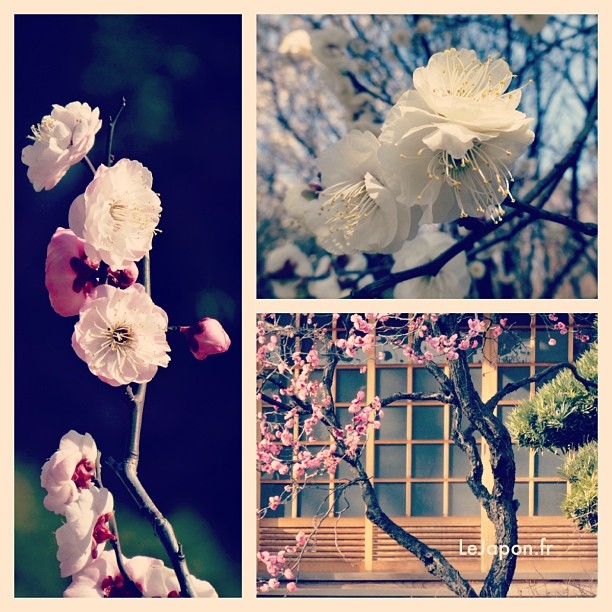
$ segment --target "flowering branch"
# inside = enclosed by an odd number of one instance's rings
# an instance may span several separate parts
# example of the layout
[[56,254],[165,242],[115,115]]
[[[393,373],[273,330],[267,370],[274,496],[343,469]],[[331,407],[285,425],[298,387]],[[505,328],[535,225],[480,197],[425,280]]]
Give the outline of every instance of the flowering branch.
[[122,99],[122,103],[114,118],[111,117],[109,120],[109,130],[107,144],[107,164],[109,167],[112,165],[114,158],[112,151],[113,142],[115,127],[117,123],[119,118],[123,111],[126,105],[126,100],[124,96]]

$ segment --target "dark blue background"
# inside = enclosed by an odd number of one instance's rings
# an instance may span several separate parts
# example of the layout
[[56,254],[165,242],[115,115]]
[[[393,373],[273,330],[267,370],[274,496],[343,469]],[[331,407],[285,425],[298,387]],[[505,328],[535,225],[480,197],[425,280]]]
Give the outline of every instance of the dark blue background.
[[[122,16],[18,15],[15,19],[15,343],[15,440],[17,465],[35,474],[69,428],[92,433],[104,456],[122,457],[129,432],[130,410],[121,391],[98,380],[74,354],[70,342],[75,317],[63,318],[52,311],[44,285],[44,265],[47,245],[57,226],[67,227],[68,210],[73,198],[83,192],[92,175],[83,164],[73,167],[55,189],[35,194],[20,158],[30,127],[51,111],[52,103],[63,105],[75,100],[99,107],[104,123],[90,156],[95,166],[104,160],[108,116],[115,114],[124,95],[128,104],[117,126],[113,150],[117,159],[128,157],[140,161],[153,172],[153,188],[161,194],[163,213],[151,255],[153,300],[169,314],[170,324],[189,324],[206,315],[220,319],[233,341],[228,353],[199,362],[191,356],[180,334],[169,334],[171,361],[168,369],[160,369],[148,388],[141,447],[140,478],[164,514],[190,508],[213,531],[225,557],[217,565],[227,567],[227,576],[215,585],[222,596],[240,594],[241,507],[241,326],[241,15]],[[19,540],[16,549],[16,595],[43,595],[34,589],[35,576],[26,576],[27,540]],[[103,481],[113,492],[120,522],[122,508],[135,507],[108,467]],[[188,558],[201,544],[180,533]],[[17,486],[16,513],[28,512],[27,501]],[[33,483],[37,504],[45,493]],[[144,554],[136,548],[123,551],[129,556]],[[47,534],[55,555],[53,534]]]

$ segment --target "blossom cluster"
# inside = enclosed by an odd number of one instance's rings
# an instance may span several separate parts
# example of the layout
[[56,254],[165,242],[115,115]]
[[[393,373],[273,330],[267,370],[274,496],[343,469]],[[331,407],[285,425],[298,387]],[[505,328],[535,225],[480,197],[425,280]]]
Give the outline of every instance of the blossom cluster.
[[[371,131],[351,130],[339,142],[324,150],[317,159],[324,189],[317,194],[316,201],[304,201],[297,218],[314,234],[321,247],[333,253],[394,253],[407,241],[414,240],[420,226],[451,221],[459,217],[486,215],[498,223],[503,215],[502,201],[510,196],[511,167],[532,141],[531,120],[517,109],[521,96],[521,90],[507,91],[513,75],[504,60],[491,57],[481,63],[473,50],[448,49],[431,56],[427,66],[416,69],[413,75],[413,89],[406,91],[388,113],[378,137]],[[288,212],[296,212],[295,203]]]
[[[34,143],[23,148],[22,160],[28,167],[28,177],[37,191],[54,188],[73,164],[85,159],[95,174],[83,193],[74,199],[68,213],[68,228],[58,227],[47,248],[45,282],[52,308],[63,317],[79,315],[72,338],[73,349],[99,379],[113,386],[150,382],[160,367],[166,367],[170,360],[167,340],[168,318],[164,310],[153,303],[144,285],[137,283],[139,272],[136,263],[149,254],[161,215],[160,197],[153,189],[152,173],[139,161],[121,159],[111,166],[101,164],[95,170],[87,157],[102,123],[99,119],[99,108],[93,109],[86,103],[72,102],[64,107],[54,104],[52,113],[44,117],[39,125],[32,128]],[[227,350],[230,340],[217,322],[207,317],[194,326],[180,327],[197,359]]]
[[[63,516],[66,522],[55,532],[58,548],[57,557],[62,577],[70,577],[72,581],[63,594],[68,597],[178,597],[180,591],[177,578],[172,570],[164,566],[161,560],[146,557],[122,558],[127,575],[134,584],[129,588],[119,568],[115,552],[105,551],[106,541],[116,541],[116,536],[110,526],[114,511],[112,494],[104,487],[98,486],[96,478],[97,447],[91,435],[87,433],[83,435],[71,430],[61,438],[58,449],[43,466],[41,473],[41,485],[48,491],[43,503],[47,509]],[[191,578],[199,597],[216,597],[216,593],[209,583]]]

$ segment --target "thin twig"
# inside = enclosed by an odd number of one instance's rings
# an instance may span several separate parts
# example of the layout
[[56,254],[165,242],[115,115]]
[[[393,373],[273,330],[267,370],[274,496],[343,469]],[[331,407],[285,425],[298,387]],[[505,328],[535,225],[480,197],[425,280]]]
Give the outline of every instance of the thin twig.
[[109,118],[109,130],[107,146],[107,165],[110,167],[113,161],[112,147],[115,127],[118,120],[122,112],[126,105],[126,100],[124,96],[122,99],[122,103],[114,118]]

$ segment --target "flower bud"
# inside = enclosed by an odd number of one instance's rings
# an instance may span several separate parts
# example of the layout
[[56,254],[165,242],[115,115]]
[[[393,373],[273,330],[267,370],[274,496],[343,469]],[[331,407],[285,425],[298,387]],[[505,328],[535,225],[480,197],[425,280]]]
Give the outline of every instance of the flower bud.
[[187,327],[179,327],[180,331],[184,333],[190,350],[197,359],[202,360],[211,355],[222,353],[229,349],[231,340],[218,320],[207,317],[200,320],[197,324]]

